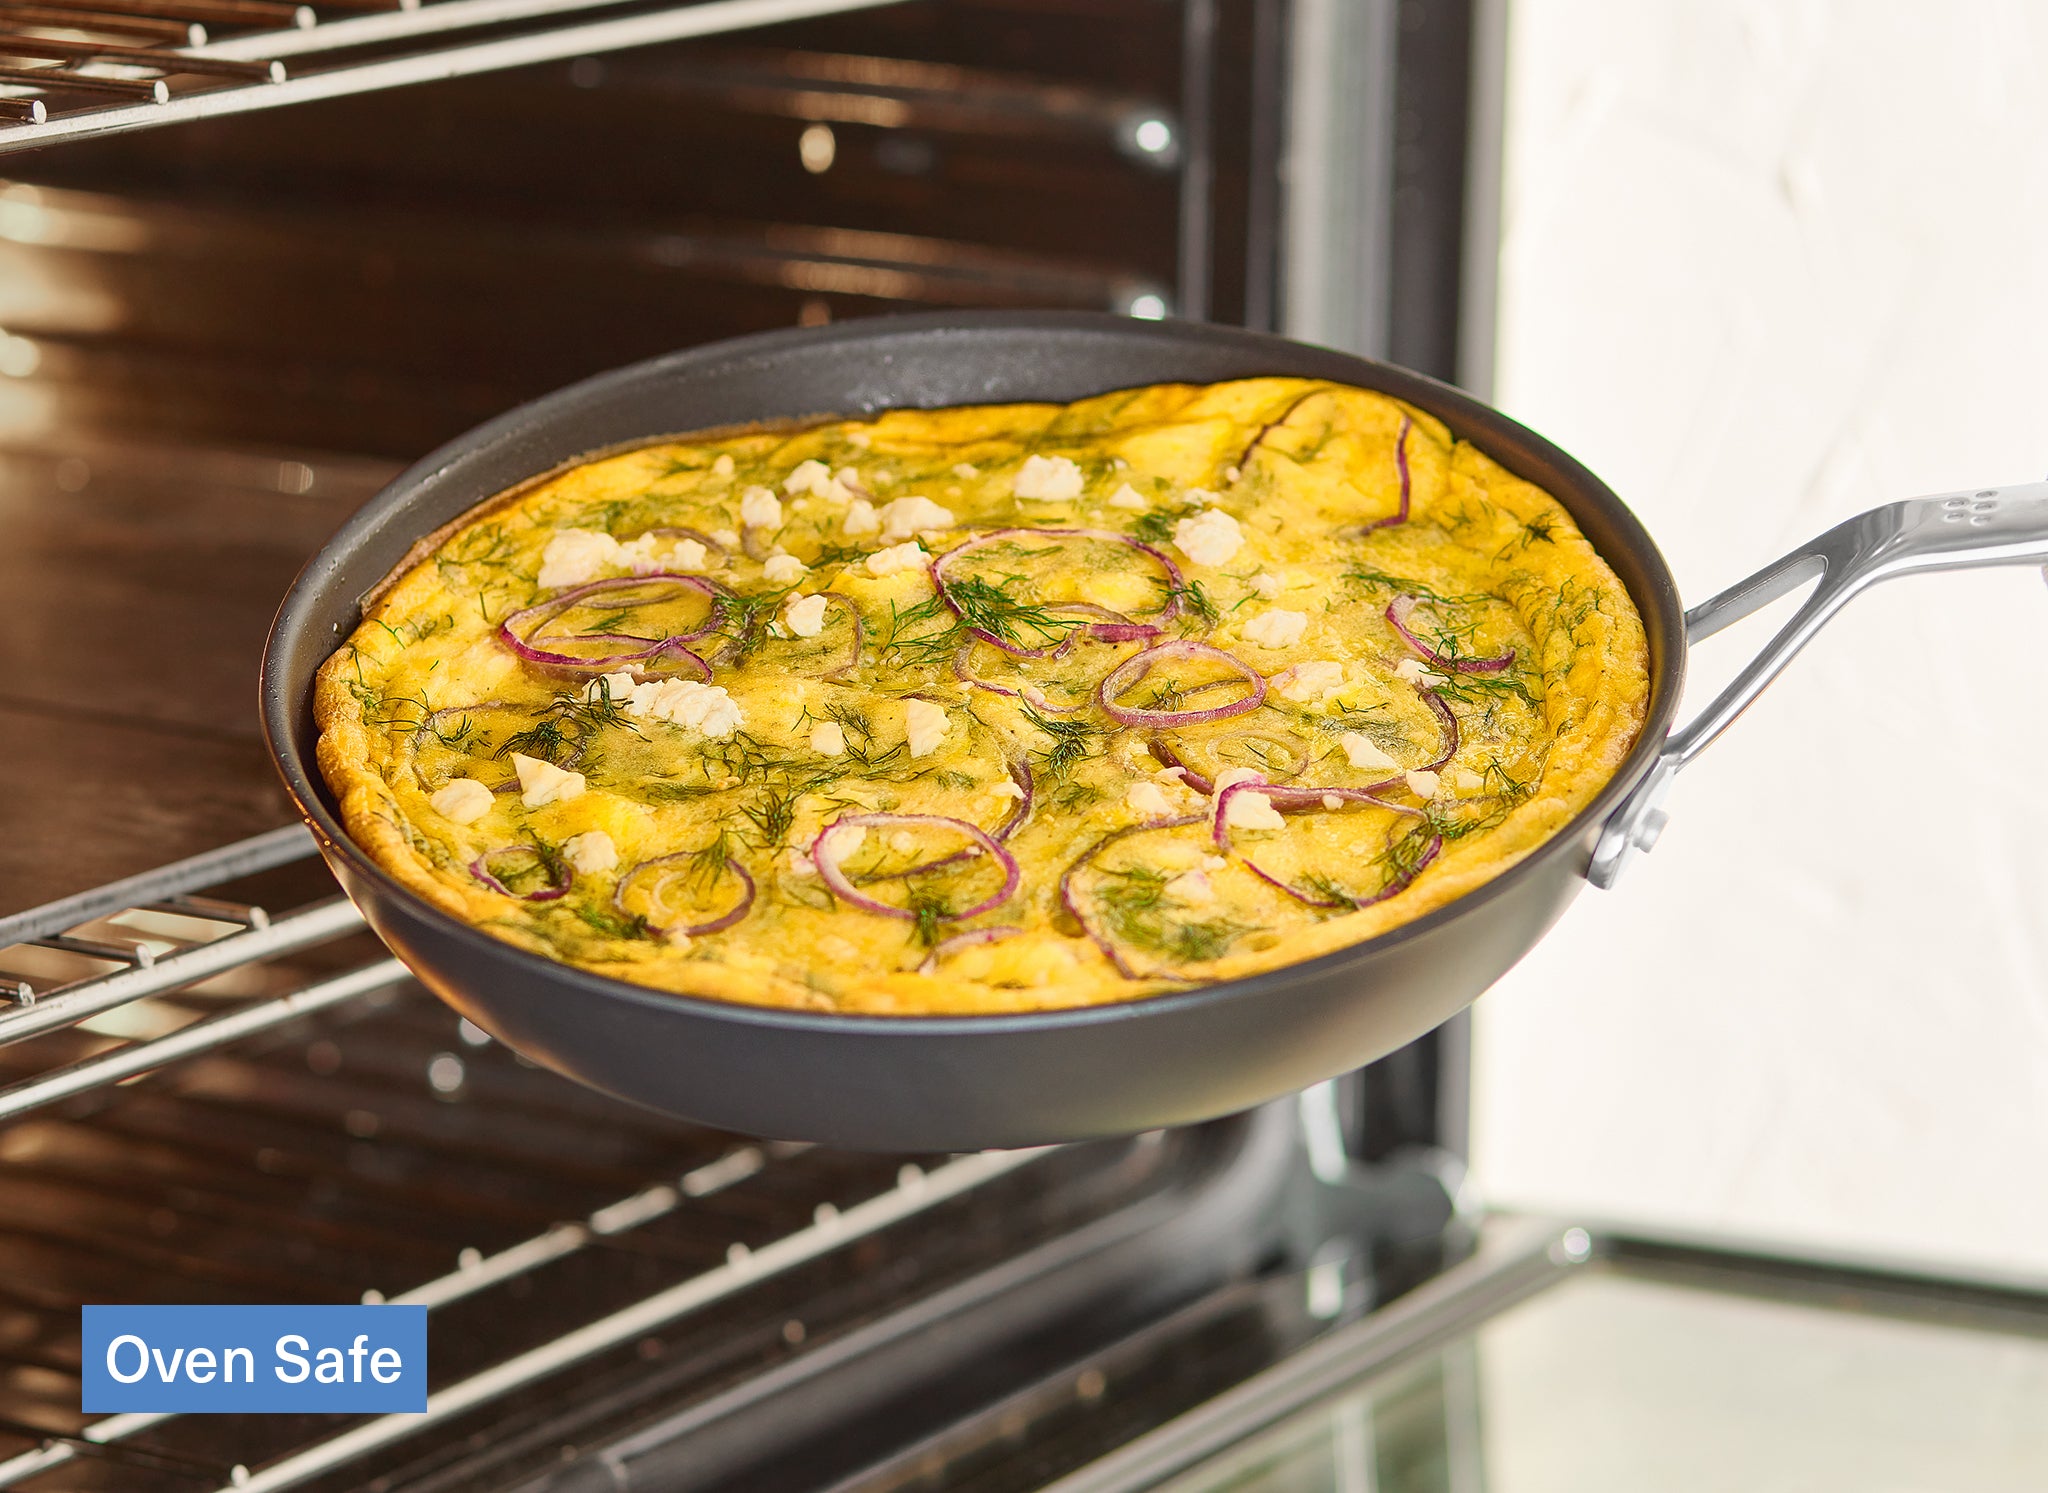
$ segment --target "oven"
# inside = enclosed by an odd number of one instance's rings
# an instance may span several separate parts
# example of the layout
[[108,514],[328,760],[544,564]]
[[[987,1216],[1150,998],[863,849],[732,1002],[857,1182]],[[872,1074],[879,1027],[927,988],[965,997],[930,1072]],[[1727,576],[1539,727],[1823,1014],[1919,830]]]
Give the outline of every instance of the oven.
[[[1486,1363],[1531,1350],[1517,1314],[1560,1300],[1569,1345],[1653,1289],[1843,1300],[1843,1276],[1546,1223],[1480,1218],[1462,1178],[1467,1100],[1462,1020],[1362,1072],[1256,1112],[1185,1130],[1034,1152],[878,1157],[714,1133],[628,1108],[533,1066],[426,995],[364,929],[291,819],[256,735],[254,664],[275,601],[317,543],[408,460],[504,407],[614,364],[741,332],[914,309],[1047,306],[1226,321],[1381,356],[1486,392],[1503,15],[1491,0],[0,0],[0,550],[0,816],[0,1487],[33,1490],[933,1490],[1487,1486]],[[432,1396],[424,1416],[88,1416],[79,1411],[79,1307],[138,1302],[401,1302],[430,1308]],[[2017,1295],[1929,1296],[1917,1283],[1875,1274],[1853,1284],[1897,1318],[1955,1306],[2011,1325],[2033,1309]]]

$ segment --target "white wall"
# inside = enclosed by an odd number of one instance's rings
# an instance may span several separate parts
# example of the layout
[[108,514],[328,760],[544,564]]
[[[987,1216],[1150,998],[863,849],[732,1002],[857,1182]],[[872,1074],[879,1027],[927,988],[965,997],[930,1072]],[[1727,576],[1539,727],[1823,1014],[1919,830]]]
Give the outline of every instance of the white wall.
[[[1859,600],[1679,783],[1664,841],[1609,894],[1588,890],[1555,935],[1480,1004],[1476,1040],[1475,1157],[1478,1183],[1495,1202],[1967,1265],[2048,1273],[2048,590],[2035,570],[1910,579]],[[1511,0],[1498,402],[1599,471],[1645,519],[1695,602],[1842,516],[1897,496],[2048,475],[2048,2],[2022,0]],[[1694,672],[1724,675],[1756,640],[1737,632],[1703,645]]]

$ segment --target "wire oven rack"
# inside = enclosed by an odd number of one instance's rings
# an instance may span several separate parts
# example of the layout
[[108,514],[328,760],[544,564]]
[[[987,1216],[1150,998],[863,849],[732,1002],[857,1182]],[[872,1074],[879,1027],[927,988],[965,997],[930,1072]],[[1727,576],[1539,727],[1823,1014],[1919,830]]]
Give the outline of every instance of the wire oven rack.
[[[0,1377],[0,1487],[82,1486],[135,1488],[157,1473],[182,1486],[257,1489],[327,1485],[428,1430],[496,1415],[569,1367],[624,1354],[643,1378],[665,1331],[770,1288],[810,1301],[789,1280],[1033,1164],[1040,1152],[900,1160],[738,1140],[631,1111],[531,1068],[419,992],[338,895],[277,911],[203,891],[305,861],[312,837],[297,827],[272,832],[0,922]],[[176,1416],[127,1413],[89,1422],[77,1413],[77,1305],[139,1289],[160,1299],[353,1299],[427,1305],[441,1327],[428,1412],[245,1433],[235,1452],[177,1433]],[[506,1305],[575,1296],[580,1312],[541,1333],[507,1334]],[[803,1341],[802,1320],[779,1323],[780,1346]],[[720,1341],[746,1336],[726,1321]]]
[[0,11],[0,153],[56,142],[397,87],[874,7],[891,0],[702,0],[686,4],[650,4],[643,0],[231,0],[3,0]]

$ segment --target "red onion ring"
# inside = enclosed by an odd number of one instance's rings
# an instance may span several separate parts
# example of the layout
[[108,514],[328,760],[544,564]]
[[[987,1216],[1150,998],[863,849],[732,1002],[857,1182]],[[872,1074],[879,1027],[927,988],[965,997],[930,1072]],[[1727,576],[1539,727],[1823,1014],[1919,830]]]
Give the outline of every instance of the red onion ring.
[[1335,797],[1347,802],[1369,803],[1398,814],[1421,818],[1426,817],[1420,810],[1385,802],[1376,796],[1380,789],[1402,783],[1402,778],[1364,788],[1302,788],[1277,786],[1260,779],[1241,779],[1230,784],[1216,794],[1211,816],[1211,837],[1218,850],[1228,852],[1230,848],[1227,818],[1228,804],[1242,790],[1253,790],[1268,798],[1277,813],[1302,812],[1322,807],[1324,798]]
[[[673,928],[647,924],[649,931],[664,936],[699,937],[723,931],[739,922],[750,910],[756,898],[756,883],[749,873],[735,859],[728,857],[724,864],[742,883],[742,897],[735,907],[715,919],[699,924]],[[619,877],[612,899],[616,910],[629,917],[634,916],[626,906],[624,895],[630,881],[642,871],[681,862],[693,862],[696,858],[692,853],[674,853],[640,862]]]
[[[929,570],[935,593],[954,614],[964,620],[964,614],[953,598],[946,572],[965,556],[987,545],[1011,538],[1080,538],[1119,545],[1139,551],[1159,564],[1168,576],[1168,601],[1157,615],[1162,624],[1179,616],[1183,576],[1173,561],[1160,550],[1129,536],[1101,530],[1073,528],[1030,529],[1013,527],[989,531],[958,545],[932,561]],[[1057,643],[1033,649],[1009,642],[981,628],[969,628],[972,636],[1014,657],[1043,658],[1063,651],[1075,640],[1071,635]],[[1115,613],[1107,613],[1112,620],[1075,630],[1102,637],[1098,629],[1105,628],[1120,632],[1145,626]],[[1093,604],[1077,603],[1051,607],[1046,610],[1079,611],[1094,615]],[[1104,636],[1104,641],[1131,641],[1130,635],[1115,637]]]
[[999,925],[964,932],[950,936],[936,944],[918,967],[918,973],[931,974],[935,972],[939,959],[962,948],[996,941],[1022,933],[1022,928],[1012,925]]
[[1200,823],[1202,816],[1190,815],[1164,821],[1149,822],[1125,827],[1110,833],[1081,854],[1061,875],[1058,885],[1058,896],[1063,907],[1122,976],[1128,979],[1143,978],[1127,964],[1111,942],[1102,935],[1081,910],[1072,887],[1073,878],[1103,851],[1118,840],[1137,833],[1177,829]]
[[1114,643],[1151,640],[1160,636],[1165,629],[1157,625],[1139,622],[1111,609],[1087,602],[1074,602],[1049,605],[1044,609],[1050,612],[1071,613],[1103,619],[1084,629],[1086,635],[1099,641]]
[[1164,740],[1154,738],[1147,743],[1152,754],[1164,767],[1181,769],[1180,778],[1182,782],[1204,796],[1214,795],[1213,781],[1191,769]]
[[1460,745],[1460,732],[1456,716],[1445,701],[1431,689],[1423,688],[1419,692],[1437,717],[1444,730],[1444,743],[1437,758],[1420,770],[1436,772],[1447,765],[1455,755]]
[[1247,858],[1242,862],[1255,876],[1305,905],[1327,909],[1347,908],[1351,910],[1360,910],[1386,900],[1407,888],[1435,859],[1442,847],[1442,836],[1436,834],[1413,866],[1403,875],[1371,897],[1355,901],[1345,900],[1341,901],[1312,897],[1298,888],[1272,875]]
[[956,650],[953,661],[953,671],[956,678],[974,688],[1001,696],[1023,699],[1033,709],[1044,714],[1058,714],[1073,713],[1087,708],[1090,701],[1068,706],[1058,706],[1044,700],[1042,690],[1037,701],[1024,693],[1023,687],[1014,688],[993,684],[973,676],[969,671],[971,652],[976,640],[971,640]]
[[1412,428],[1412,418],[1404,413],[1396,441],[1395,456],[1399,480],[1399,503],[1395,515],[1362,526],[1361,533],[1369,533],[1385,527],[1398,525],[1408,521],[1411,497],[1411,474],[1406,448],[1406,442]]
[[526,895],[514,892],[491,870],[492,863],[507,855],[514,854],[533,856],[545,867],[550,860],[534,847],[523,845],[511,845],[497,848],[486,852],[468,866],[470,873],[493,890],[512,898],[532,902],[552,901],[566,894],[573,880],[573,871],[566,863],[558,859],[553,862],[555,879],[548,887]]
[[811,845],[809,855],[829,889],[842,901],[861,910],[907,920],[915,919],[918,913],[864,896],[850,881],[826,846],[832,832],[843,827],[879,828],[940,826],[963,834],[996,859],[1004,871],[1004,881],[996,893],[971,908],[945,915],[945,922],[971,918],[1001,905],[1015,893],[1022,877],[1017,860],[991,834],[963,820],[934,815],[875,813],[841,816],[822,829]]
[[[666,653],[684,653],[709,679],[711,671],[701,658],[683,646],[714,631],[725,592],[704,578],[667,572],[644,575],[610,578],[588,583],[510,614],[498,626],[499,641],[525,662],[556,671],[605,672]],[[584,657],[537,646],[530,641],[549,621],[594,593],[664,581],[672,582],[684,589],[700,591],[710,597],[713,605],[703,628],[655,640],[621,634],[586,635],[593,641],[641,643],[641,648],[596,658]],[[530,621],[534,624],[523,639],[519,630]]]
[[[1124,661],[1104,679],[1098,691],[1098,702],[1106,713],[1121,724],[1140,728],[1167,729],[1228,719],[1255,709],[1266,699],[1267,681],[1254,669],[1224,650],[1194,640],[1176,639],[1154,645]],[[1218,661],[1239,672],[1251,688],[1244,698],[1221,707],[1189,711],[1164,711],[1129,709],[1115,704],[1116,695],[1140,681],[1154,664],[1168,657],[1198,657]]]
[[1419,599],[1404,593],[1395,597],[1384,611],[1387,619],[1410,647],[1432,665],[1458,673],[1493,673],[1509,667],[1515,661],[1516,651],[1511,648],[1500,655],[1477,659],[1448,657],[1426,643],[1413,632],[1406,623]]

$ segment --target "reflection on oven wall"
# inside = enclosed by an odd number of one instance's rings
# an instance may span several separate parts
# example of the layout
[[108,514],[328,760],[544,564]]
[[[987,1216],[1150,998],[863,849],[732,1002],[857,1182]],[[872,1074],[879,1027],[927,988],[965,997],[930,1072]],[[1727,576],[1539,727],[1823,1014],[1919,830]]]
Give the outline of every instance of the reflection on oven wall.
[[[2048,731],[2048,595],[2034,571],[1917,579],[1863,598],[1679,783],[1666,836],[1611,895],[1594,894],[1478,1008],[1477,1166],[1493,1201],[1986,1269],[2048,1268],[2048,802],[2038,748]],[[2047,130],[2048,13],[2024,0],[1986,0],[1937,12],[1905,3],[1797,6],[1706,0],[1646,8],[1614,0],[1524,0],[1511,11],[1498,399],[1587,462],[1644,515],[1695,602],[1852,511],[1896,497],[2048,473],[2048,366],[2038,352],[2048,315],[2048,165],[2037,146]],[[1696,701],[1754,648],[1755,633],[1714,639],[1697,654]]]

